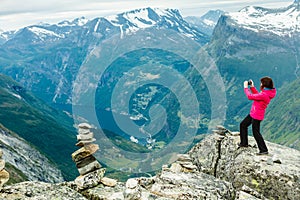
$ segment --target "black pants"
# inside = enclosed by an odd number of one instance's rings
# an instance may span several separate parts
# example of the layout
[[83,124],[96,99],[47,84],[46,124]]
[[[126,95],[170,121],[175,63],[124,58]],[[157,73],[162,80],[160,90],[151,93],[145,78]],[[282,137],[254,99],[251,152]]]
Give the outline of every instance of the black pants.
[[240,124],[240,137],[241,145],[244,146],[248,145],[248,128],[252,123],[252,127],[253,135],[256,141],[260,152],[267,152],[268,150],[263,138],[261,134],[260,133],[260,126],[261,120],[257,120],[252,118],[249,113],[246,117]]

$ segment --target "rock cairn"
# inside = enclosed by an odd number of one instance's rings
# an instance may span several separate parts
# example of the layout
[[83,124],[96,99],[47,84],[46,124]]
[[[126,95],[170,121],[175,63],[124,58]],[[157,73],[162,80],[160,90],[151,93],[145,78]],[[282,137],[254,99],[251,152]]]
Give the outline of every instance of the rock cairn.
[[5,167],[5,162],[2,158],[3,152],[0,148],[0,189],[2,188],[5,183],[9,180],[9,173],[4,169]]
[[72,154],[72,158],[75,163],[80,175],[74,181],[80,191],[81,190],[91,188],[101,183],[107,186],[114,187],[117,183],[116,179],[111,179],[104,176],[105,172],[105,168],[102,168],[101,164],[97,161],[93,154],[95,154],[99,149],[99,145],[92,143],[96,141],[94,134],[91,130],[92,126],[86,123],[82,123],[78,125],[78,129],[77,142],[75,146],[82,147],[76,151]]
[[84,189],[93,187],[97,185],[101,182],[102,177],[104,176],[105,170],[92,154],[99,150],[99,145],[92,143],[96,141],[94,134],[91,130],[92,126],[86,123],[82,123],[78,125],[78,130],[77,141],[76,146],[82,147],[76,151],[72,154],[72,158],[75,163],[80,175],[75,179],[75,183],[79,189]]

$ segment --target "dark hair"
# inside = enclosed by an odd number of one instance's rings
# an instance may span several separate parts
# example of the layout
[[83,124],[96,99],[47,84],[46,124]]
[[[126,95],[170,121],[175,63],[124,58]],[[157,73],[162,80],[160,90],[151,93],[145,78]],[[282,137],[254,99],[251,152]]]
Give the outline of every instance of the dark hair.
[[262,77],[260,80],[262,84],[262,88],[266,88],[264,87],[272,89],[274,88],[273,80],[269,77],[265,76],[267,77]]

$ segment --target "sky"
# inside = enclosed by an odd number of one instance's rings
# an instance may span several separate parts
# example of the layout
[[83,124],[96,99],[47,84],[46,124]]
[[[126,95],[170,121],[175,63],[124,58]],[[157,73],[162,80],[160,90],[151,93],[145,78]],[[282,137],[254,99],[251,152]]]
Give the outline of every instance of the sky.
[[245,7],[251,5],[256,6],[260,6],[268,8],[285,7],[293,3],[294,0],[39,0],[0,0],[0,30],[5,31],[12,30],[16,30],[23,27],[35,24],[44,23],[57,23],[64,20],[72,20],[76,18],[83,17],[90,19],[112,15],[140,8],[150,7],[155,8],[169,8],[178,9],[183,17],[190,16],[201,16],[210,10],[214,10],[219,9],[228,12],[236,12]]

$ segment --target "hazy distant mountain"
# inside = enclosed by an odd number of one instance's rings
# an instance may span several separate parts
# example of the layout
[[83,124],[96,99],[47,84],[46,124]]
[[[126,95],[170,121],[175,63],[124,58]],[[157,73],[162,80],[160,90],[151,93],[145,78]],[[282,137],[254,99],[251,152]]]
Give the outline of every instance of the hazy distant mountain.
[[207,12],[207,13],[200,17],[190,16],[189,16],[184,19],[190,24],[196,28],[200,31],[208,35],[212,35],[214,29],[221,15],[223,15],[225,12],[221,10],[211,10]]

